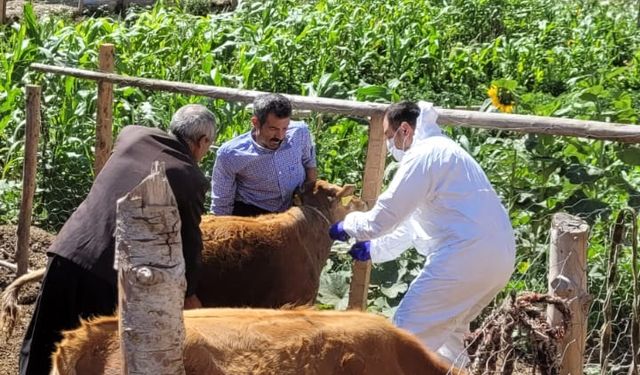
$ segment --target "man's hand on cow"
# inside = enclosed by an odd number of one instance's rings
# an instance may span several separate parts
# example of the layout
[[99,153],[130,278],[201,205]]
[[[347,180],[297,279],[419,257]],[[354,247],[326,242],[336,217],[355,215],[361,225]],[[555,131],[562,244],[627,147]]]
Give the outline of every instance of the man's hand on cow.
[[354,259],[360,261],[366,261],[370,260],[370,241],[362,241],[360,242],[356,242],[347,253]]
[[193,295],[186,297],[184,301],[184,310],[202,308],[202,304],[196,294],[193,294]]
[[346,232],[343,227],[343,221],[340,221],[330,226],[329,233],[331,239],[345,242],[348,241],[350,237]]

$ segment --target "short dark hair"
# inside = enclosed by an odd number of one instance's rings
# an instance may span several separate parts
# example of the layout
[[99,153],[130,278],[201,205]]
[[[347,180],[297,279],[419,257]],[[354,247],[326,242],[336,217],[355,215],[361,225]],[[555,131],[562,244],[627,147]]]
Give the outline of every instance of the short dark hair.
[[280,94],[265,94],[255,97],[253,104],[253,108],[254,116],[256,116],[260,125],[264,124],[269,114],[272,113],[279,118],[287,118],[291,116],[292,110],[290,101],[284,96]]
[[389,125],[391,126],[393,130],[397,130],[402,122],[407,122],[415,131],[417,119],[420,113],[420,109],[418,105],[414,102],[410,101],[403,101],[396,103],[392,104],[387,108],[385,112],[385,116],[388,120]]

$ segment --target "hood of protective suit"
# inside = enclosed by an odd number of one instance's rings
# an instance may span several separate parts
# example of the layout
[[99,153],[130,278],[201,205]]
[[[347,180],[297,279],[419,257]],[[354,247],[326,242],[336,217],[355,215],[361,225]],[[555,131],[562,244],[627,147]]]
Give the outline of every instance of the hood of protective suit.
[[415,143],[430,137],[440,135],[443,133],[437,123],[438,114],[433,105],[433,103],[422,101],[418,101],[418,105],[420,109],[420,113],[417,119],[415,132],[412,147]]

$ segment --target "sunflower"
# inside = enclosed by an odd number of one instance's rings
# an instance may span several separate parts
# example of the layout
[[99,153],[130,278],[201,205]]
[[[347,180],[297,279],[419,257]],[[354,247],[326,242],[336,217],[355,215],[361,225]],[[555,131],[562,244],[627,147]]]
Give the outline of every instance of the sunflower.
[[491,100],[494,107],[496,107],[499,111],[507,113],[512,113],[515,106],[515,95],[508,89],[504,87],[500,87],[492,84],[487,93]]

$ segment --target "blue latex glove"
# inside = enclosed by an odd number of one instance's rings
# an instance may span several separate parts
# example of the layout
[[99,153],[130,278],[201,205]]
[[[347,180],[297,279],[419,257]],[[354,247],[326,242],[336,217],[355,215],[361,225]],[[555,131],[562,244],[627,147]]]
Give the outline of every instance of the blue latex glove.
[[356,242],[351,248],[348,253],[354,259],[360,261],[366,261],[371,259],[370,254],[370,241],[364,241],[360,242]]
[[340,221],[330,226],[329,233],[331,239],[345,242],[348,241],[350,237],[346,232],[343,227],[343,221]]

